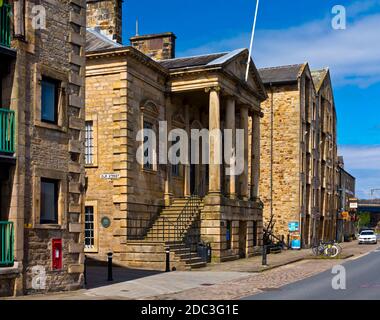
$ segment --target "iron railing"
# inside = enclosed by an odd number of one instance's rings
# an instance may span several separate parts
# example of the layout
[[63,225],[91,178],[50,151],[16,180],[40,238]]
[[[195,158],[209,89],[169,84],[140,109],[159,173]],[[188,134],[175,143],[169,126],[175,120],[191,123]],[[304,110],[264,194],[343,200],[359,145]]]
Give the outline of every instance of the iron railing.
[[15,112],[11,110],[5,109],[0,109],[0,153],[9,153],[11,154],[15,152]]
[[11,41],[11,5],[6,3],[2,3],[2,7],[1,5],[0,8],[0,45],[8,47],[10,47]]
[[158,216],[154,215],[149,218],[131,219],[128,224],[130,225],[128,233],[128,240],[145,240],[157,242],[163,242],[170,248],[174,250],[177,245],[184,245],[186,246],[179,249],[181,259],[186,259],[191,262],[194,259],[198,259],[197,248],[201,240],[200,233],[200,216],[202,199],[198,196],[191,196],[186,202],[177,218],[174,214],[172,219],[162,216]]
[[0,221],[0,267],[8,267],[13,266],[14,262],[14,227],[13,222],[4,221]]
[[173,241],[183,241],[186,235],[193,224],[200,220],[200,211],[201,197],[193,195],[189,197],[186,203],[178,217],[174,220],[170,220],[167,218],[162,216],[158,218],[153,226],[148,232],[147,237],[151,240],[172,242]]

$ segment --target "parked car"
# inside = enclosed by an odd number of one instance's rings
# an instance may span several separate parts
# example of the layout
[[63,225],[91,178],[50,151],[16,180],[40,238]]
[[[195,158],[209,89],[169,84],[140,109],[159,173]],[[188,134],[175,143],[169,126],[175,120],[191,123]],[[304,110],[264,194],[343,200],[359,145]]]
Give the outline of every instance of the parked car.
[[373,244],[377,244],[377,237],[376,233],[372,230],[363,230],[360,234],[358,239],[359,243],[360,244],[369,243]]

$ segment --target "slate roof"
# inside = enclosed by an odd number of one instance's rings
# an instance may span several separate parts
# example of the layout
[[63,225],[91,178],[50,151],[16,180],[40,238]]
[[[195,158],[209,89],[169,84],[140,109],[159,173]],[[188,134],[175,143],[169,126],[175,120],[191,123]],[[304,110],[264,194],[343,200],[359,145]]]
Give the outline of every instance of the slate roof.
[[180,69],[184,68],[195,67],[204,66],[215,60],[224,56],[228,54],[226,53],[215,53],[217,54],[212,54],[196,56],[170,59],[158,61],[162,66],[168,69]]
[[105,49],[119,48],[123,46],[122,45],[111,40],[105,36],[95,30],[88,28],[87,27],[86,34],[86,50],[87,52],[100,50]]
[[297,65],[278,66],[280,67],[263,68],[258,70],[263,83],[266,84],[272,83],[273,84],[285,83],[289,83],[298,81],[299,74],[304,65],[305,64],[295,64]]

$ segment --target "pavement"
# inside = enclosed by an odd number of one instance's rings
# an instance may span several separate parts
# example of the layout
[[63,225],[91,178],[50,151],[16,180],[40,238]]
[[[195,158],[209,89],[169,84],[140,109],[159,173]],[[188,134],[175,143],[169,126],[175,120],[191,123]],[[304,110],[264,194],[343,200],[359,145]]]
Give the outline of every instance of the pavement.
[[107,266],[91,265],[87,267],[87,283],[86,288],[89,289],[108,286],[114,284],[136,280],[142,278],[148,277],[159,274],[163,272],[157,271],[144,270],[127,268],[117,267],[113,266],[113,281],[107,281]]
[[311,259],[311,249],[297,251],[287,250],[280,254],[274,254],[268,255],[268,266],[261,266],[261,256],[217,264],[210,264],[205,268],[194,271],[159,273],[148,271],[124,268],[114,271],[114,282],[105,282],[107,267],[91,267],[88,271],[88,288],[72,292],[68,292],[20,297],[16,299],[71,300],[127,299],[156,300],[227,300],[240,299],[264,292],[268,293],[295,282],[303,280],[329,270],[335,265],[355,259],[376,249],[377,246],[369,245],[359,246],[355,240],[354,242],[342,244],[344,255],[339,259]]
[[380,247],[378,249],[356,259],[341,264],[342,268],[333,273],[332,270],[328,270],[312,277],[287,285],[280,287],[270,291],[244,298],[244,300],[380,300]]

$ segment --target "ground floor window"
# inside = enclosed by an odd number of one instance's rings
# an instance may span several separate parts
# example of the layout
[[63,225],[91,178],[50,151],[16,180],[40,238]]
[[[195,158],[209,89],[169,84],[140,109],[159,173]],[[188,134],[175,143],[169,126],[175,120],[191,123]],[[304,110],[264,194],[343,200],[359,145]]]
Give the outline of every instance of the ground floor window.
[[58,201],[59,185],[59,181],[51,179],[41,178],[41,195],[40,218],[40,224],[58,224]]
[[86,121],[85,124],[85,164],[88,165],[93,165],[94,163],[94,134],[93,121]]
[[231,249],[231,245],[232,237],[231,238],[232,232],[232,223],[231,221],[227,221],[226,231],[226,235],[227,249]]
[[85,209],[85,249],[94,249],[95,245],[95,236],[94,215],[94,207],[92,206],[86,206]]

